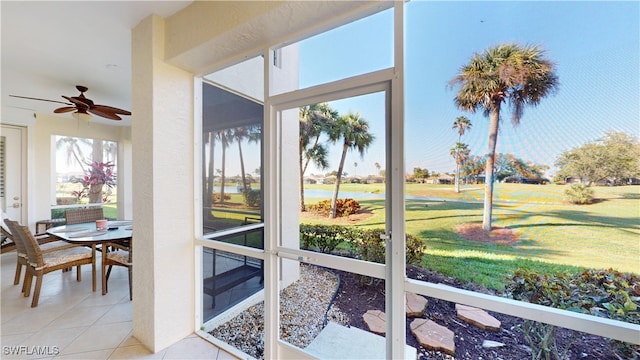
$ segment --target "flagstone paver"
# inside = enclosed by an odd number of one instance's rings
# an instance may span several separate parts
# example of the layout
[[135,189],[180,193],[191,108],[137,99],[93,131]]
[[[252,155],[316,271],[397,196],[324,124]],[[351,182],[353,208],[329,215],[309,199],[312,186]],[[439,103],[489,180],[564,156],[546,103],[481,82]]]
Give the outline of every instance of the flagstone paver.
[[383,335],[386,333],[386,314],[379,310],[369,310],[362,316],[369,329],[372,332]]
[[406,304],[406,317],[422,317],[423,314],[428,305],[428,301],[425,297],[409,292],[405,292]]
[[410,327],[411,331],[421,345],[422,346],[428,349],[442,351],[453,356],[455,351],[454,333],[446,327],[439,325],[432,321],[427,319],[417,318],[411,322]]
[[481,309],[459,304],[456,304],[455,306],[457,313],[458,318],[486,330],[499,331],[501,324],[501,322],[489,314],[485,311]]

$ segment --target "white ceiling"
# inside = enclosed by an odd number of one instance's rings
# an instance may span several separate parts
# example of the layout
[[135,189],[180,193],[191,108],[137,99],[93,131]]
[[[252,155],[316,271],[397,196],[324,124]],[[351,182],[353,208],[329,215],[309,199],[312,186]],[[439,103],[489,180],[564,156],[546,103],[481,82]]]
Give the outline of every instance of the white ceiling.
[[[74,85],[85,85],[90,89],[85,95],[96,103],[131,110],[131,29],[150,14],[166,17],[189,5],[190,1],[32,1],[2,1],[0,2],[1,24],[1,100],[3,121],[12,116],[33,116],[34,111],[53,114],[53,110],[64,105],[41,101],[13,98],[8,94],[64,101],[61,95],[72,96],[80,95]],[[123,121],[114,121],[94,116],[92,121],[113,125],[130,125],[132,116],[123,116]],[[71,113],[57,115],[72,119]]]

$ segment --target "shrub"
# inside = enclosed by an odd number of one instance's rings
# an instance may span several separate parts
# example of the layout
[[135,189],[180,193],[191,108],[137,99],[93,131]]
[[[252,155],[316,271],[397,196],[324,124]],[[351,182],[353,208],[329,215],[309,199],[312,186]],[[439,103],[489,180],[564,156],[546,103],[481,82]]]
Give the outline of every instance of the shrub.
[[[341,217],[346,216],[357,213],[361,208],[360,204],[354,199],[346,198],[348,199],[337,199],[336,204],[336,217]],[[331,200],[323,200],[315,204],[310,205],[306,208],[310,211],[323,215],[328,216],[331,210]]]
[[[213,197],[213,202],[220,202],[221,198],[221,194],[219,193],[214,193],[212,197]],[[231,200],[231,195],[225,193],[224,200]]]
[[310,250],[314,250],[316,249],[323,253],[331,253],[340,243],[351,240],[352,234],[352,229],[349,227],[334,225],[310,225],[300,224],[300,237],[303,249]]
[[256,189],[246,189],[246,190],[242,192],[243,197],[245,205],[249,207],[259,207],[261,202],[261,191]]
[[589,187],[588,187],[583,184],[573,184],[565,190],[565,194],[569,202],[576,204],[589,204],[593,202],[593,190]]
[[[605,270],[598,270],[590,269],[578,274],[571,274],[561,273],[552,275],[546,274],[542,275],[523,269],[518,269],[512,277],[508,278],[507,293],[515,299],[552,307],[585,313],[636,324],[640,324],[640,313],[637,308],[640,301],[640,278],[636,275],[628,273],[622,273],[611,269]],[[533,358],[563,358],[565,349],[559,350],[555,341],[555,326],[525,320],[523,330],[533,350]],[[624,356],[637,355],[638,347],[620,342],[615,342],[618,351]]]
[[[300,233],[301,247],[304,249],[313,250],[317,249],[324,253],[331,253],[341,242],[348,243],[356,258],[368,261],[380,263],[385,263],[385,241],[379,237],[384,233],[384,229],[357,229],[352,227],[335,225],[316,225],[300,224]],[[406,259],[408,264],[419,264],[426,247],[420,239],[408,233],[406,239]]]

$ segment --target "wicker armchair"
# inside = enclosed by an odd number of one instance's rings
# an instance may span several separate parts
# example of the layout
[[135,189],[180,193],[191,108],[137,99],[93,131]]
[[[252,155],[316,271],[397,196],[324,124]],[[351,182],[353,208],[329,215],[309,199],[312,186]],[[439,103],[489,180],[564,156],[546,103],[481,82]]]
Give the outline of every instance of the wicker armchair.
[[[108,291],[108,280],[113,266],[123,266],[128,268],[129,288],[130,300],[132,300],[132,238],[126,241],[115,243],[105,243],[102,247],[102,295],[105,295]],[[105,269],[109,266],[106,272]]]
[[104,219],[104,215],[102,207],[90,207],[92,208],[87,208],[70,210],[66,210],[65,213],[66,224],[68,225],[91,222]]
[[[19,223],[5,218],[4,222],[7,228],[3,226],[1,227],[3,235],[12,241],[16,250],[17,260],[14,281],[14,285],[18,285],[20,281],[20,277],[22,270],[22,266],[28,266],[26,248],[24,244],[19,237],[12,234],[16,233],[15,227],[19,225]],[[47,235],[42,236],[35,236],[35,238],[38,242],[43,253],[46,253],[63,249],[68,248],[70,244],[66,243],[66,242],[53,239]],[[24,282],[22,292],[24,293],[25,289]]]
[[81,265],[92,264],[92,280],[93,286],[95,289],[96,277],[95,253],[86,247],[69,244],[69,246],[55,251],[47,252],[43,252],[28,227],[19,225],[16,222],[14,234],[18,239],[17,245],[21,240],[25,246],[27,255],[27,262],[25,278],[25,283],[23,286],[25,298],[30,295],[32,281],[34,275],[37,279],[35,284],[31,307],[37,307],[44,275],[50,272],[75,266],[77,267],[77,281],[81,281]]
[[[8,227],[4,222],[0,222],[0,238],[1,242],[0,253],[10,252],[16,249],[15,241],[10,229]],[[49,236],[46,234],[35,234],[36,238],[41,245],[50,242],[59,241]],[[2,215],[2,219],[9,219],[6,213],[5,214],[3,210]]]

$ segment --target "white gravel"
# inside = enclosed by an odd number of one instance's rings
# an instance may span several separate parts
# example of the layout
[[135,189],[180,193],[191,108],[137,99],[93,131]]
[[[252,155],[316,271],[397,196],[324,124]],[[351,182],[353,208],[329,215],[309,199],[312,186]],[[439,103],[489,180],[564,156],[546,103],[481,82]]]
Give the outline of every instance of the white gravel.
[[[309,345],[322,329],[326,310],[338,286],[338,280],[336,275],[326,270],[311,265],[301,264],[300,269],[300,279],[280,292],[280,339],[300,348],[304,348]],[[262,302],[253,306],[210,332],[215,337],[237,348],[247,354],[257,359],[263,359],[264,345],[264,303]],[[333,306],[329,312],[328,320],[344,325],[348,323],[348,317]]]

